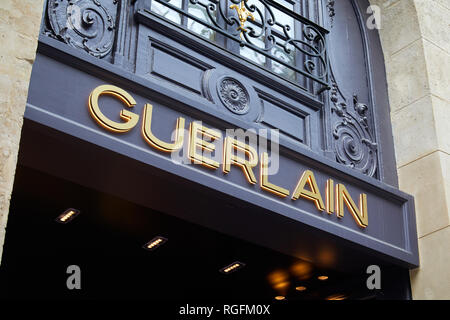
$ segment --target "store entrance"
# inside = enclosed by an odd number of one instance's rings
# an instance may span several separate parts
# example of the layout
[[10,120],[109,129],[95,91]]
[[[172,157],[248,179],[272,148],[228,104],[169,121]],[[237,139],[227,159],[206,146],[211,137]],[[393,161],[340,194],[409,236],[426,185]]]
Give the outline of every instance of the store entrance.
[[[364,281],[357,276],[338,273],[328,270],[316,269],[313,265],[181,220],[163,213],[139,206],[119,198],[89,189],[26,167],[19,167],[12,201],[2,268],[2,298],[116,298],[123,299],[200,300],[258,299],[269,300],[282,295],[289,299],[322,299],[337,294],[356,298],[367,297],[368,293],[363,290]],[[70,265],[79,265],[81,272],[81,290],[69,290],[65,284],[71,273],[65,273]],[[58,223],[57,217],[70,207],[80,210],[80,214],[66,224]],[[169,240],[151,252],[142,247],[159,235]],[[225,275],[219,270],[237,261],[245,263],[244,267]],[[320,275],[328,276],[327,280],[317,280]],[[295,287],[306,287],[305,291],[296,291]]]
[[[89,167],[65,166],[65,160],[78,150],[85,150],[87,158],[94,147],[80,140],[70,140],[69,136],[59,135],[26,119],[24,127],[21,148],[12,198],[2,263],[0,269],[0,298],[5,299],[132,299],[184,301],[211,301],[218,302],[239,300],[287,301],[328,299],[350,299],[405,298],[408,293],[408,280],[400,281],[407,271],[391,266],[383,267],[382,290],[368,290],[366,286],[366,265],[355,265],[347,270],[324,266],[327,259],[333,259],[333,252],[323,252],[322,261],[305,261],[239,238],[185,220],[163,211],[129,201],[130,195],[122,197],[63,178],[64,169],[69,177],[77,172],[89,175]],[[239,206],[234,207],[225,201],[199,192],[197,201],[213,202],[222,210],[245,210]],[[67,284],[73,274],[69,266],[79,266],[81,289],[69,289]],[[50,161],[45,150],[57,150],[60,156],[50,167],[42,164],[43,160]],[[79,214],[63,223],[58,218],[69,208],[79,210]],[[165,240],[150,251],[147,244],[159,238]],[[57,139],[62,139],[69,149],[55,148]],[[396,276],[396,288],[391,288],[389,278]],[[258,232],[257,225],[248,226],[248,232]],[[47,135],[47,144],[37,144]],[[155,193],[150,183],[146,192]],[[124,172],[125,168],[118,165],[117,170]],[[174,207],[163,198],[167,207]],[[232,226],[240,221],[229,221]]]

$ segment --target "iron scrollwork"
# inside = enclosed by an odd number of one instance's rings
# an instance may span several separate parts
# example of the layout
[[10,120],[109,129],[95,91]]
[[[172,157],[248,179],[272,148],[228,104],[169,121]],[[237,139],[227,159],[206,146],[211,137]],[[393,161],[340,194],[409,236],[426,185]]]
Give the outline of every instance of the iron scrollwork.
[[[98,0],[48,0],[47,15],[50,28],[49,35],[70,45],[76,48],[81,49],[96,57],[101,58],[109,54],[113,47],[115,28],[115,19],[105,6]],[[113,0],[112,4],[117,7],[117,0]]]
[[333,145],[336,158],[338,162],[357,170],[371,177],[375,177],[377,170],[377,154],[378,146],[375,142],[369,129],[368,118],[367,119],[368,106],[358,101],[358,95],[353,95],[353,112],[349,111],[347,102],[342,97],[338,87],[334,81],[333,82],[330,97],[332,103],[331,110],[335,117],[333,128]]
[[[272,0],[254,0],[260,5],[250,4],[245,0],[189,0],[190,6],[196,6],[205,11],[208,17],[207,21],[192,14],[188,10],[172,5],[169,0],[153,0],[159,3],[187,18],[192,20],[224,36],[237,42],[242,47],[246,47],[318,83],[323,87],[318,92],[331,88],[328,83],[328,63],[326,37],[328,33],[326,29],[295,12]],[[301,56],[301,63],[290,63],[277,56],[276,52],[281,50],[287,55],[297,53]],[[275,9],[292,19],[293,25],[279,23],[274,13]],[[264,41],[264,47],[256,45],[256,39]]]

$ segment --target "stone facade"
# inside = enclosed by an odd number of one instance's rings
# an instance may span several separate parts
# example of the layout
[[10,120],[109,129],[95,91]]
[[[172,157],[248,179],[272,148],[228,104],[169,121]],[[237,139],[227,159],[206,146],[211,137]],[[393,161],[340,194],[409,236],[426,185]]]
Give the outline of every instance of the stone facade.
[[[378,5],[381,10],[381,38],[385,57],[398,171],[401,189],[415,196],[418,228],[421,267],[410,272],[414,299],[450,299],[450,194],[450,93],[450,38],[448,17],[450,13],[450,0],[371,0],[371,4]],[[30,74],[34,59],[44,0],[2,0],[0,4],[0,34],[2,42],[0,51],[0,249],[3,244],[16,164],[23,116]]]
[[43,8],[43,0],[1,0],[0,5],[0,38],[1,42],[0,51],[0,262],[1,258],[9,207],[9,202],[12,191],[21,131],[31,71],[35,55]]

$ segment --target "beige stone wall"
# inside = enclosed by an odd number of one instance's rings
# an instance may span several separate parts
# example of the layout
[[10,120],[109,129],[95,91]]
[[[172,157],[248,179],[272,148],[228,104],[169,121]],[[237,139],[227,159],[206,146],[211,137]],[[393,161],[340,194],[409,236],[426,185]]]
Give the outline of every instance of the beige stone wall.
[[421,267],[411,272],[411,282],[414,299],[450,299],[450,126],[450,26],[448,18],[450,14],[450,0],[371,0],[372,4],[378,5],[381,10],[381,28],[380,32],[385,58],[395,147],[400,189],[415,196]]
[[12,190],[17,158],[20,136],[27,95],[32,64],[34,60],[37,43],[37,39],[43,8],[43,0],[0,0],[0,263],[9,208],[9,201]]

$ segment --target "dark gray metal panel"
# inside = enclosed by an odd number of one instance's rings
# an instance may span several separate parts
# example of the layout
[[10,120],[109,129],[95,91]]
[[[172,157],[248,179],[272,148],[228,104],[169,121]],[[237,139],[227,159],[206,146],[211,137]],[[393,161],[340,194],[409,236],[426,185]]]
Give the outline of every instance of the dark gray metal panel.
[[[375,177],[393,186],[398,186],[394,147],[393,143],[384,60],[378,32],[376,29],[368,29],[366,22],[369,17],[366,10],[371,4],[365,0],[346,0],[344,1],[327,1],[327,7],[329,16],[330,30],[329,44],[333,48],[330,53],[333,88],[330,97],[331,101],[330,126],[326,131],[333,131],[336,127],[348,129],[343,133],[354,132],[353,136],[362,136],[358,139],[354,139],[352,143],[356,150],[365,150],[363,154],[367,155],[360,163],[362,168],[371,172],[375,169]],[[356,151],[353,155],[349,149],[344,155],[344,146],[341,147],[341,151],[335,149],[341,135],[334,134],[337,141],[331,136],[328,145],[333,154],[337,154],[338,162],[350,162],[359,155]],[[355,124],[348,126],[341,126],[342,118],[346,118],[349,113]],[[337,110],[344,105],[344,110]],[[357,162],[355,168],[360,169]],[[366,112],[360,112],[366,108]]]
[[[55,32],[48,34],[48,25],[44,25],[33,72],[26,118],[43,125],[38,136],[47,135],[45,125],[56,137],[48,137],[48,141],[61,140],[55,145],[66,153],[60,154],[47,145],[40,148],[46,153],[34,161],[29,157],[23,161],[30,165],[81,183],[94,184],[101,190],[123,196],[147,206],[156,206],[163,211],[235,236],[240,237],[301,258],[314,259],[321,250],[334,253],[348,265],[357,251],[370,260],[371,255],[404,266],[413,267],[418,265],[417,242],[413,198],[389,186],[397,183],[382,51],[377,32],[365,29],[364,14],[368,1],[342,0],[328,7],[330,16],[333,8],[334,25],[330,33],[334,83],[333,91],[314,96],[264,70],[188,33],[182,33],[169,23],[157,20],[141,9],[149,9],[148,2],[122,2],[117,11],[116,47],[102,59],[93,57],[97,53],[73,48],[62,38],[53,39]],[[240,170],[234,167],[228,175],[201,167],[174,163],[169,156],[152,149],[142,140],[138,127],[123,135],[111,134],[98,127],[90,117],[86,107],[87,96],[94,87],[105,83],[115,84],[129,91],[139,101],[134,111],[140,114],[144,103],[151,102],[155,107],[153,128],[162,139],[169,139],[176,117],[182,115],[187,121],[200,120],[208,126],[225,132],[228,128],[258,129],[277,127],[282,133],[280,138],[281,170],[269,179],[273,182],[292,190],[304,168],[313,169],[322,194],[327,177],[345,183],[353,197],[364,191],[369,197],[369,227],[362,231],[347,211],[343,219],[317,211],[311,201],[281,199],[248,184]],[[336,163],[342,155],[356,158],[358,146],[378,160],[375,175],[384,182],[377,181],[350,167]],[[108,155],[103,161],[114,161],[107,166],[110,173],[125,165],[131,172],[121,180],[125,185],[113,183],[105,172],[94,172],[103,153]],[[199,188],[217,200],[210,202],[192,192],[192,200],[185,196],[164,205],[157,199],[166,199],[174,189],[186,195],[191,188]],[[150,176],[139,172],[164,177],[158,181],[162,184],[166,179],[175,183],[155,191],[159,185],[153,181],[151,198],[147,189],[126,187],[138,180],[141,187]],[[232,78],[227,83],[246,97],[238,104],[229,103],[219,85]],[[117,111],[124,107],[112,98],[104,97],[102,101],[106,115],[118,120]],[[73,136],[87,142],[70,144],[79,153],[71,159],[73,171],[62,165],[71,148],[62,141],[77,140]],[[216,216],[208,215],[209,207],[219,204],[239,203],[239,209],[221,208]],[[351,143],[335,144],[348,134],[349,127],[358,137]],[[39,154],[39,146],[32,143],[28,155]],[[94,152],[94,156],[83,155],[83,147]],[[194,212],[198,201],[203,208],[201,212]],[[313,16],[317,13],[311,9],[307,16]],[[184,213],[185,208],[193,209],[189,214]],[[88,168],[90,175],[79,171]],[[358,256],[359,264],[364,259]]]
[[[295,20],[295,29],[300,30],[293,39],[289,34],[286,41],[298,41],[311,48],[307,43],[311,41],[321,48],[324,44],[325,60],[315,58],[297,47],[295,67],[306,68],[305,79],[291,82],[270,71],[270,62],[263,68],[239,55],[239,45],[253,47],[248,38],[258,37],[251,33],[243,35],[247,40],[243,41],[233,33],[233,10],[223,13],[214,6],[209,9],[222,16],[217,25],[205,24],[209,28],[216,30],[218,42],[208,41],[186,27],[188,7],[186,0],[181,9],[172,8],[182,15],[181,24],[170,21],[151,11],[151,2],[122,1],[119,6],[111,0],[73,2],[59,6],[52,0],[48,0],[43,33],[83,52],[112,62],[121,68],[132,71],[145,78],[152,78],[175,85],[189,93],[200,95],[211,101],[221,112],[220,103],[214,100],[214,83],[210,83],[216,71],[222,75],[237,74],[257,90],[272,90],[279,100],[295,100],[303,110],[317,108],[315,118],[322,118],[318,124],[311,120],[310,127],[305,129],[305,137],[298,133],[304,128],[286,128],[298,121],[297,114],[280,112],[284,117],[286,129],[278,121],[266,122],[270,127],[277,127],[300,144],[304,143],[318,154],[326,156],[346,166],[379,179],[388,179],[392,185],[396,185],[392,140],[389,136],[389,124],[383,124],[388,118],[385,110],[380,110],[387,102],[377,79],[384,83],[383,74],[375,80],[377,70],[384,67],[378,59],[382,57],[381,46],[371,45],[375,32],[366,30],[364,14],[368,2],[354,0],[324,1],[321,8],[318,1],[297,3],[293,13],[274,1],[264,1],[264,5],[283,11]],[[312,78],[323,70],[327,76],[322,80],[333,88],[330,92],[317,91]],[[281,30],[278,19],[274,15],[275,26],[265,18],[263,22],[267,38]],[[249,114],[236,112],[243,121],[249,124],[262,118],[254,106]],[[76,36],[65,37],[61,32],[61,27],[66,21],[69,28],[68,32]],[[104,55],[99,45],[109,48],[114,39],[114,51],[109,51]],[[67,14],[80,6],[83,15]],[[229,46],[228,40],[237,41],[235,46]],[[272,56],[271,49],[260,54]],[[326,70],[318,69],[321,60]],[[161,5],[172,5],[162,1],[156,1]],[[204,59],[209,59],[207,66],[202,64]],[[225,29],[221,24],[231,24]],[[383,171],[386,162],[387,172]],[[312,65],[315,72],[309,70]],[[313,114],[308,110],[305,114]]]
[[287,110],[281,106],[267,100],[262,99],[263,109],[262,117],[261,118],[261,122],[270,126],[274,128],[279,128],[281,132],[283,132],[295,138],[304,143],[305,143],[306,139],[306,130],[311,130],[308,126],[306,118],[304,115],[294,114],[291,111]]
[[373,108],[373,120],[375,127],[377,139],[382,147],[379,148],[380,178],[384,182],[398,188],[398,182],[396,162],[390,114],[390,109],[387,84],[384,57],[379,34],[378,29],[367,29],[365,22],[369,17],[367,13],[367,9],[370,5],[369,1],[365,0],[357,0],[353,2],[360,14],[361,24],[364,29],[366,52],[368,64],[367,67],[367,74],[370,81],[371,89],[371,96]]
[[[62,66],[67,65],[108,81],[116,83],[122,87],[131,89],[138,94],[147,95],[151,94],[155,99],[162,100],[169,100],[172,107],[176,110],[181,110],[185,109],[183,105],[188,105],[193,115],[198,115],[202,117],[206,117],[211,124],[218,123],[218,117],[217,110],[211,107],[215,105],[208,104],[205,99],[198,99],[198,95],[193,96],[180,91],[165,85],[159,81],[149,78],[145,79],[127,71],[91,57],[68,47],[52,39],[41,36],[38,47],[38,51],[46,56],[51,57],[57,62],[62,62]],[[377,186],[382,189],[388,187],[390,191],[396,189],[349,168],[338,164],[330,159],[313,152],[297,143],[293,143],[291,139],[280,136],[280,145],[292,152],[306,157],[309,161],[322,163],[348,177],[352,177],[355,181],[359,181],[371,185]],[[228,126],[246,129],[261,129],[265,128],[257,123],[251,124],[225,113],[220,113],[220,121],[225,122]],[[292,103],[292,100],[286,98],[287,103]]]
[[202,96],[203,79],[206,70],[214,69],[213,67],[203,62],[197,58],[187,55],[186,52],[171,47],[164,43],[148,38],[146,43],[140,43],[146,53],[138,56],[136,69],[136,73],[145,77],[154,76],[163,80],[168,81],[178,86],[192,91]]
[[[259,82],[252,79],[246,74],[233,71],[201,53],[162,35],[144,26],[140,26],[139,30],[136,74],[140,75],[149,80],[162,80],[171,85],[175,85],[177,89],[186,90],[197,94],[210,101],[210,108],[222,113],[231,115],[235,118],[245,121],[255,127],[261,123],[269,128],[277,129],[314,150],[320,150],[320,132],[315,130],[320,126],[320,105],[308,104],[302,101],[300,96],[295,99],[290,99],[276,90],[272,90]],[[249,94],[248,112],[237,115],[224,106],[218,91],[220,82],[225,76],[238,80]],[[269,113],[274,107],[274,100],[278,107],[282,108],[276,116],[269,119],[264,116],[265,109],[260,107],[266,105]],[[316,133],[311,140],[309,133],[311,129],[305,117],[309,117]],[[290,110],[290,112],[283,111],[283,109]]]
[[[334,215],[329,215],[318,212],[310,201],[285,199],[280,199],[259,189],[257,185],[250,186],[238,168],[233,168],[229,174],[225,175],[219,170],[214,171],[193,165],[175,163],[169,156],[149,147],[142,138],[138,128],[122,135],[113,134],[105,131],[92,120],[87,109],[86,101],[92,89],[105,82],[121,86],[132,94],[138,103],[134,111],[140,114],[144,103],[151,102],[154,106],[154,124],[151,128],[163,139],[169,139],[175,119],[181,114],[187,121],[202,120],[206,125],[223,131],[230,126],[225,117],[221,119],[209,116],[207,112],[200,113],[192,107],[199,108],[202,100],[191,101],[183,94],[179,94],[180,100],[174,103],[178,98],[176,91],[157,87],[151,82],[146,82],[144,87],[135,86],[141,81],[126,80],[123,72],[114,72],[114,67],[108,67],[110,72],[92,76],[81,70],[71,67],[39,54],[34,67],[25,117],[50,127],[111,150],[168,173],[183,177],[187,180],[213,190],[219,190],[223,195],[238,198],[255,208],[260,208],[262,216],[268,212],[285,217],[295,224],[308,226],[336,236],[342,239],[383,254],[394,262],[407,266],[417,266],[418,262],[414,212],[411,197],[382,183],[357,174],[350,169],[346,172],[333,162],[319,157],[306,149],[290,149],[288,142],[281,145],[280,173],[270,178],[276,183],[292,190],[304,169],[309,168],[315,172],[320,189],[324,190],[325,180],[329,177],[345,184],[352,195],[364,192],[368,194],[369,218],[369,227],[363,230],[359,228],[348,212],[341,221]],[[107,98],[102,102],[106,104],[105,113],[111,116],[123,107],[116,101]],[[114,76],[121,73],[121,77]]]
[[330,29],[329,46],[334,49],[330,51],[330,74],[332,88],[326,100],[329,104],[327,116],[329,127],[325,130],[329,138],[327,145],[336,161],[375,178],[380,178],[380,166],[379,153],[383,146],[377,138],[373,116],[372,87],[370,75],[371,70],[367,67],[370,63],[370,57],[366,46],[365,23],[360,17],[360,13],[352,0],[343,1],[329,2],[329,6],[333,8],[332,24],[330,22]]
[[[303,87],[295,85],[290,82],[278,77],[262,68],[259,68],[257,63],[242,59],[239,55],[222,49],[217,45],[207,41],[201,37],[199,37],[193,33],[181,32],[176,28],[170,22],[163,19],[159,19],[145,11],[139,11],[136,16],[139,26],[139,30],[146,27],[154,32],[152,34],[159,34],[158,38],[168,42],[171,40],[204,56],[219,63],[225,69],[243,74],[264,86],[277,91],[289,98],[298,99],[309,105],[320,106],[323,104],[319,96],[308,93]],[[145,52],[137,50],[137,56]]]
[[[25,118],[19,160],[20,164],[76,183],[80,185],[107,193],[132,202],[209,228],[298,258],[313,262],[320,268],[331,268],[348,272],[360,272],[363,266],[375,264],[380,265],[385,271],[387,266],[392,265],[392,260],[381,253],[343,239],[336,235],[302,224],[266,209],[253,206],[240,198],[238,193],[234,198],[220,191],[206,187],[179,176],[174,175],[147,164],[76,138],[32,121]],[[186,242],[191,239],[187,233]]]

